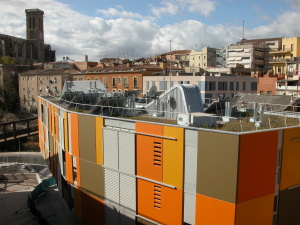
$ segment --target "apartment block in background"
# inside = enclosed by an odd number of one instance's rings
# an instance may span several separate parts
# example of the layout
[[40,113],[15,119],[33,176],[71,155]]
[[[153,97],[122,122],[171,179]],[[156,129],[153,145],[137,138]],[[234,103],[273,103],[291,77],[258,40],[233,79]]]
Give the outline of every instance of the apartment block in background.
[[246,68],[263,73],[267,73],[272,68],[272,64],[270,64],[270,57],[272,59],[271,50],[279,50],[281,47],[281,38],[268,38],[264,39],[257,39],[243,40],[235,44],[231,44],[227,46],[227,67],[231,67],[237,64],[241,64]]

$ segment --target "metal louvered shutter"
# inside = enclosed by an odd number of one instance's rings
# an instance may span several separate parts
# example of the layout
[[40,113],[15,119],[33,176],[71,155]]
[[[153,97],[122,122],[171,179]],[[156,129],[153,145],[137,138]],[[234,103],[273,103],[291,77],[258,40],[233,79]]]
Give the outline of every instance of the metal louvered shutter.
[[105,225],[118,225],[119,223],[119,209],[118,205],[112,203],[108,201],[105,201]]
[[185,168],[184,172],[185,174],[184,179],[185,185],[185,189],[190,192],[194,193],[196,192],[197,166],[197,148],[195,147],[185,146]]
[[104,165],[115,169],[118,169],[118,163],[119,165],[118,156],[118,131],[112,130],[110,130],[103,128],[103,137],[104,155]]
[[[68,149],[70,154],[72,154],[72,146],[71,139],[72,141],[71,135],[72,129],[71,120],[71,116],[69,112],[68,114]],[[66,150],[65,148],[64,150]]]
[[188,193],[184,193],[184,222],[189,224],[194,225],[195,223],[195,217],[196,199],[196,195]]
[[120,206],[132,210],[134,213],[136,210],[136,178],[122,174],[120,174]]
[[119,170],[135,175],[135,134],[119,131],[118,133],[119,143]]
[[106,176],[104,177],[105,181],[105,199],[106,199],[116,204],[119,204],[119,186],[120,188],[119,181],[119,173],[106,169],[104,175]]

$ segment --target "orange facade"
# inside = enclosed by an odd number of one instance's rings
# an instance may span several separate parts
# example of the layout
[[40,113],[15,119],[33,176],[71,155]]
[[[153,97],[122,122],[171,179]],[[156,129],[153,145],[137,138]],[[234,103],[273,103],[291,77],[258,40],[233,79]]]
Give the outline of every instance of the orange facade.
[[71,131],[71,142],[72,154],[77,157],[79,157],[79,143],[78,138],[79,140],[78,133],[78,114],[70,113],[70,118],[71,128],[70,133]]
[[160,182],[163,182],[163,143],[162,138],[158,138],[141,135],[136,135],[136,159],[137,165],[136,167],[137,175],[140,176]]
[[164,127],[162,125],[158,125],[145,123],[136,122],[135,124],[135,128],[136,132],[144,133],[146,134],[150,134],[154,135],[163,136],[164,132]]
[[73,179],[73,156],[70,154],[66,152],[65,152],[66,168],[66,178],[69,183],[74,184]]
[[240,138],[239,166],[238,179],[238,188],[237,203],[239,203],[273,193],[274,193],[275,189],[276,163],[277,161],[278,131],[271,131],[269,132],[264,132],[241,135]]
[[138,186],[137,190],[138,194],[137,196],[138,200],[138,214],[145,217],[162,224],[169,224],[171,225],[182,224],[183,214],[182,216],[183,207],[182,209],[183,201],[183,193],[182,189],[174,189],[143,180],[137,179],[138,182],[137,186]]
[[196,195],[196,225],[230,225],[234,225],[235,223],[236,205],[231,203],[212,198],[203,195],[197,194]]

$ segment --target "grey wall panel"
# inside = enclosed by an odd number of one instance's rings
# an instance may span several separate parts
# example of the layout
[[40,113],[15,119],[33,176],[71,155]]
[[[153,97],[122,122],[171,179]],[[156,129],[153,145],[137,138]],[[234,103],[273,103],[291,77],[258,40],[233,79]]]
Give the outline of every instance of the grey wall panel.
[[95,117],[89,116],[78,115],[78,123],[79,143],[79,152],[80,158],[96,163],[96,147],[95,126]]
[[184,193],[184,222],[189,224],[194,225],[195,223],[195,217],[196,199],[196,195],[190,194],[188,193]]
[[52,155],[54,154],[54,146],[53,137],[51,133],[49,135],[49,150]]
[[184,176],[184,191],[187,191],[192,193],[196,193],[197,172],[197,147],[195,147],[185,146],[185,157]]
[[196,188],[197,193],[203,195],[236,204],[237,186],[238,163],[239,151],[239,136],[235,135],[203,131],[199,131],[198,142],[197,165],[197,184]]
[[185,129],[185,145],[193,147],[196,147],[197,149],[198,143],[198,131],[196,130],[191,130]]
[[119,147],[119,170],[135,175],[135,134],[122,132],[123,131],[119,131],[118,133]]
[[105,199],[115,204],[119,204],[119,191],[120,187],[119,180],[119,173],[106,169],[105,170]]
[[134,177],[127,176],[123,174],[120,174],[120,205],[135,212],[136,210],[136,178]]
[[81,189],[82,189],[88,193],[90,193],[94,195],[97,195],[99,199],[104,199],[104,170],[102,166],[94,163],[89,162],[85,160],[80,159],[80,169]]
[[108,201],[105,201],[105,225],[118,225],[119,223],[119,209],[118,205],[116,205]]
[[104,165],[115,169],[118,169],[119,162],[118,157],[118,131],[112,130],[110,130],[103,128],[103,145],[104,149],[103,150],[104,157]]
[[118,120],[108,119],[105,118],[104,122],[105,126],[110,126],[122,128],[127,129],[135,130],[135,122],[130,122],[122,121]]

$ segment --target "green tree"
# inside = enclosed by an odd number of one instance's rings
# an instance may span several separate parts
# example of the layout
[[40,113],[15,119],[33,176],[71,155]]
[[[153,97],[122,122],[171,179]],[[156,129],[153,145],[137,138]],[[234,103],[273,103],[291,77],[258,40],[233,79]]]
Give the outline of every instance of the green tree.
[[5,56],[5,57],[0,56],[0,64],[17,64],[17,61],[13,58],[9,56]]
[[0,86],[0,108],[6,111],[13,112],[19,107],[19,99],[18,92],[12,80],[6,82],[5,83],[3,86]]

